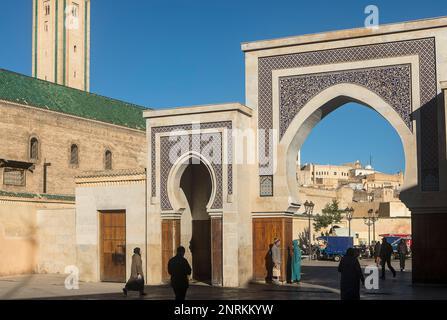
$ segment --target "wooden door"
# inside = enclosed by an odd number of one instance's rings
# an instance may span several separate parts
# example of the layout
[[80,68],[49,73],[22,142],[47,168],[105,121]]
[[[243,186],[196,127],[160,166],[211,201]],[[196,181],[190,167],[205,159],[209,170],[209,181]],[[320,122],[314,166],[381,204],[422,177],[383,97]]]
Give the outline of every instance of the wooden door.
[[284,281],[290,278],[291,267],[292,239],[293,227],[291,218],[257,218],[253,219],[253,272],[255,280],[265,280],[269,281],[272,277],[273,265],[270,252],[274,238],[280,238],[281,242],[281,258],[282,262],[281,269],[281,281]]
[[223,253],[222,246],[223,242],[222,225],[222,217],[216,217],[211,219],[211,253],[212,259],[211,263],[212,267],[212,285],[217,286],[222,286],[223,282]]
[[192,220],[192,237],[190,245],[190,249],[192,254],[192,267],[193,279],[199,281],[209,283],[211,282],[211,225],[210,220]]
[[125,211],[112,211],[108,212],[100,212],[100,226],[101,234],[100,238],[101,270],[101,281],[108,282],[126,282],[126,220]]
[[168,271],[168,265],[169,261],[172,257],[176,255],[176,251],[180,244],[180,226],[181,228],[180,220],[176,219],[175,220],[167,219],[162,221],[162,282],[169,282],[170,278]]

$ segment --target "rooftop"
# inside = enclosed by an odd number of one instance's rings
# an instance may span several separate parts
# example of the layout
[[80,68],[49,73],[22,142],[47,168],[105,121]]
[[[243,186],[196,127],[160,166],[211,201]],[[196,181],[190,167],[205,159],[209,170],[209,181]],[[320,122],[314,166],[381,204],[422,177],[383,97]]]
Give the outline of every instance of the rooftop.
[[139,130],[145,130],[145,121],[143,117],[143,111],[148,110],[148,108],[72,88],[9,71],[0,68],[0,100],[11,102],[79,117]]

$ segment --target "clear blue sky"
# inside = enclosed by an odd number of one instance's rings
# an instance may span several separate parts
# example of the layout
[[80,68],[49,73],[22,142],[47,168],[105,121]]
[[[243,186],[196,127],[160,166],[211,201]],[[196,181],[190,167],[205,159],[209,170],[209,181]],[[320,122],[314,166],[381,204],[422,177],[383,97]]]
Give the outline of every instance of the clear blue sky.
[[[244,61],[240,46],[241,42],[341,29],[362,27],[365,16],[363,12],[366,5],[375,4],[379,6],[381,23],[387,23],[447,15],[447,7],[444,0],[405,1],[399,0],[368,1],[358,0],[319,1],[279,0],[128,0],[124,1],[104,0],[92,0],[91,91],[97,93],[155,108],[236,101],[244,102]],[[306,162],[329,163],[340,163],[357,159],[367,161],[372,153],[374,166],[383,171],[392,172],[404,169],[404,160],[401,143],[393,129],[375,113],[365,108],[346,106],[332,114],[314,130],[303,148],[302,160]],[[32,0],[27,0],[2,1],[0,16],[0,68],[31,75],[31,56]]]

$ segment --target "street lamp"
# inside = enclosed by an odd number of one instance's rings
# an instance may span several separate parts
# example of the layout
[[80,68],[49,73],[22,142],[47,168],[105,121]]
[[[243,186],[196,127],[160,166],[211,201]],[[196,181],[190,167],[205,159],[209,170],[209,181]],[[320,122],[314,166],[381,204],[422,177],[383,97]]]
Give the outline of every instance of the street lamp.
[[353,218],[354,209],[351,207],[352,208],[347,207],[345,210],[346,216],[347,221],[348,219],[349,227],[349,237],[351,237],[351,221]]
[[304,204],[305,209],[305,213],[308,217],[309,225],[308,234],[309,232],[309,260],[312,260],[312,252],[311,233],[311,219],[314,207],[315,206],[313,202],[311,200],[310,202],[306,200],[306,201]]
[[[368,227],[368,242],[369,246],[371,244],[370,233],[370,227],[373,226],[373,230],[374,234],[375,234],[375,223],[378,219],[378,210],[374,211],[375,210],[372,209],[368,210],[368,217],[364,217],[364,222]],[[374,236],[374,242],[375,240],[375,235]]]
[[379,217],[379,210],[376,210],[374,214],[371,218],[373,223],[373,240],[375,243],[375,223],[378,221]]

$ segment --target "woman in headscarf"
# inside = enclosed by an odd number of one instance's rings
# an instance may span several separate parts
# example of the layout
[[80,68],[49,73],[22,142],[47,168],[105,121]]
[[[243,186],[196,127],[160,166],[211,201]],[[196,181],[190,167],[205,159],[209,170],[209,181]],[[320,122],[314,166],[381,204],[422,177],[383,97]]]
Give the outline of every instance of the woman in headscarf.
[[299,247],[299,241],[297,240],[293,240],[293,250],[292,271],[292,277],[291,281],[294,282],[299,282],[301,279],[301,251]]
[[341,274],[340,290],[341,292],[341,300],[360,300],[360,283],[364,284],[365,280],[358,260],[358,256],[356,252],[353,248],[349,248],[346,253],[346,254],[341,260],[339,265],[338,270]]
[[144,277],[142,265],[141,253],[140,248],[135,248],[133,257],[132,255],[131,271],[131,275],[123,291],[124,295],[127,296],[128,291],[137,291],[140,293],[140,297],[146,295],[144,291]]

